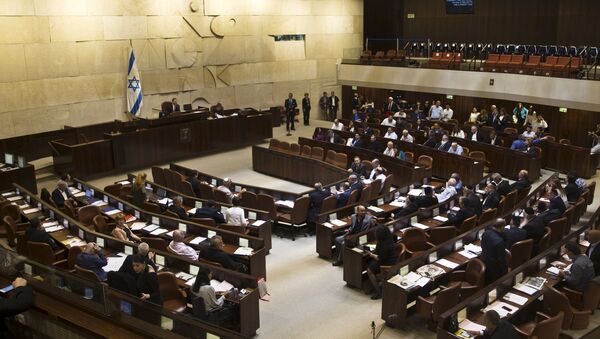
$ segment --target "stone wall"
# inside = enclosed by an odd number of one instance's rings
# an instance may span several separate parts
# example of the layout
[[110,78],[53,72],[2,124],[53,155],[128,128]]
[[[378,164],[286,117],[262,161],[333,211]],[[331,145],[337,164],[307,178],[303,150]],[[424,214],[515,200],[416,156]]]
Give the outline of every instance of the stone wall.
[[[225,107],[247,107],[264,108],[280,104],[291,90],[297,98],[309,91],[315,103],[323,90],[341,92],[336,84],[336,64],[342,57],[359,55],[362,44],[363,0],[56,0],[0,0],[0,122],[0,138],[58,129],[65,125],[79,126],[116,119],[126,119],[125,86],[129,46],[133,46],[141,73],[144,102],[142,117],[155,117],[161,102],[177,96],[180,103],[192,103],[196,106],[222,102]],[[273,35],[306,34],[305,41],[275,41]]]

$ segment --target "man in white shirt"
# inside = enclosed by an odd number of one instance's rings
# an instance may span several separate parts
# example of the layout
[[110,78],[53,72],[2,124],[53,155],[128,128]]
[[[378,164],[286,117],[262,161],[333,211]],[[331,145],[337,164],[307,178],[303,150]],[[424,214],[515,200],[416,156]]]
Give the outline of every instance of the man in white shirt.
[[434,105],[433,103],[429,111],[429,118],[432,120],[438,120],[441,118],[442,112],[441,103],[439,100],[437,100]]
[[385,135],[384,134],[384,138],[388,139],[397,140],[398,136],[397,135],[392,128],[393,127],[389,127]]
[[342,131],[344,127],[344,125],[336,118],[333,123],[331,129],[334,130]]
[[232,186],[233,186],[232,182],[230,178],[225,178],[222,185],[217,188],[219,190],[225,193],[231,203],[232,199],[240,194],[246,190],[242,189],[239,193],[234,193],[232,190]]
[[246,219],[244,214],[244,210],[240,207],[239,208],[240,202],[240,197],[234,197],[232,201],[233,206],[227,209],[225,213],[225,217],[227,225],[243,226],[247,226],[248,223]]
[[453,142],[448,150],[448,153],[456,154],[461,155],[463,154],[463,148],[455,142]]
[[443,121],[447,121],[453,118],[453,111],[450,107],[450,105],[446,105],[445,109],[442,112],[441,118]]
[[381,122],[381,125],[384,126],[395,127],[396,125],[396,120],[391,116],[389,116]]
[[447,182],[445,189],[440,193],[435,195],[437,198],[439,203],[441,203],[449,199],[455,195],[457,194],[456,188],[455,187],[456,183],[456,179],[450,178]]
[[525,131],[521,134],[526,138],[535,138],[536,136],[535,132],[532,130],[532,126],[529,124],[527,124],[526,127],[526,131]]
[[396,151],[395,153],[394,145],[392,141],[388,141],[386,149],[383,152],[383,154],[391,157],[395,157]]
[[198,260],[198,253],[191,247],[187,245],[183,242],[185,238],[185,232],[180,230],[175,230],[173,233],[173,239],[168,246],[171,251],[176,254],[187,258],[193,260]]
[[371,180],[375,180],[375,179],[377,175],[377,170],[376,172],[377,167],[380,167],[380,163],[379,159],[374,159],[371,161],[372,169],[370,173],[369,172],[369,176],[367,179]]
[[408,143],[413,143],[414,139],[409,133],[406,129],[402,131],[402,137],[400,139],[401,141],[410,142]]

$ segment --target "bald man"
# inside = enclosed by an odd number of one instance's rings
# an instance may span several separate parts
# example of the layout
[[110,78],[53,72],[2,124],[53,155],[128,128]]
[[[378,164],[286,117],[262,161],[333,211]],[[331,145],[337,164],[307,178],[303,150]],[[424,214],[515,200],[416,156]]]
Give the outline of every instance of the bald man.
[[351,217],[352,223],[351,227],[343,234],[335,238],[335,254],[336,260],[333,264],[333,266],[339,266],[343,264],[343,251],[346,237],[360,233],[369,229],[375,224],[375,219],[370,215],[366,213],[366,207],[362,205],[356,206],[355,213]]

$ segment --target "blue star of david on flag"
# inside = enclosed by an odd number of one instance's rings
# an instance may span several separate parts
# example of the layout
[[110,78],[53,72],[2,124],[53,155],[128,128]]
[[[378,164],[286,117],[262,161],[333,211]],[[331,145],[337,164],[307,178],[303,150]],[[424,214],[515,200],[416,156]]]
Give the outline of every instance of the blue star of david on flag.
[[127,105],[128,111],[134,116],[138,116],[141,111],[141,108],[143,104],[143,99],[142,90],[139,72],[135,58],[133,49],[131,49],[129,57],[128,69],[127,84],[126,93],[127,91]]

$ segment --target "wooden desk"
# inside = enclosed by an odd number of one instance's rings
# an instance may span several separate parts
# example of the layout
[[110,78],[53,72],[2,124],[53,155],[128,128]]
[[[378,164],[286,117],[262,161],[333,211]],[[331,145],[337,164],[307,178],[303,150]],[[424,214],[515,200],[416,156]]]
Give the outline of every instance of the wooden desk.
[[2,168],[4,170],[0,172],[0,191],[12,189],[14,183],[18,184],[37,194],[37,183],[35,175],[35,171],[34,166],[30,164],[26,164],[26,166],[22,168],[16,167],[10,168],[6,167]]
[[549,140],[544,140],[539,146],[541,147],[543,152],[542,161],[543,167],[566,173],[570,171],[575,171],[577,175],[586,178],[590,178],[596,174],[596,169],[600,160],[600,154],[590,154],[590,149],[573,145],[568,145]]
[[322,161],[269,149],[257,146],[252,147],[253,170],[262,173],[294,182],[307,186],[312,186],[317,182],[322,182],[325,186],[330,183],[337,182],[346,178],[348,174],[346,170],[332,165]]

